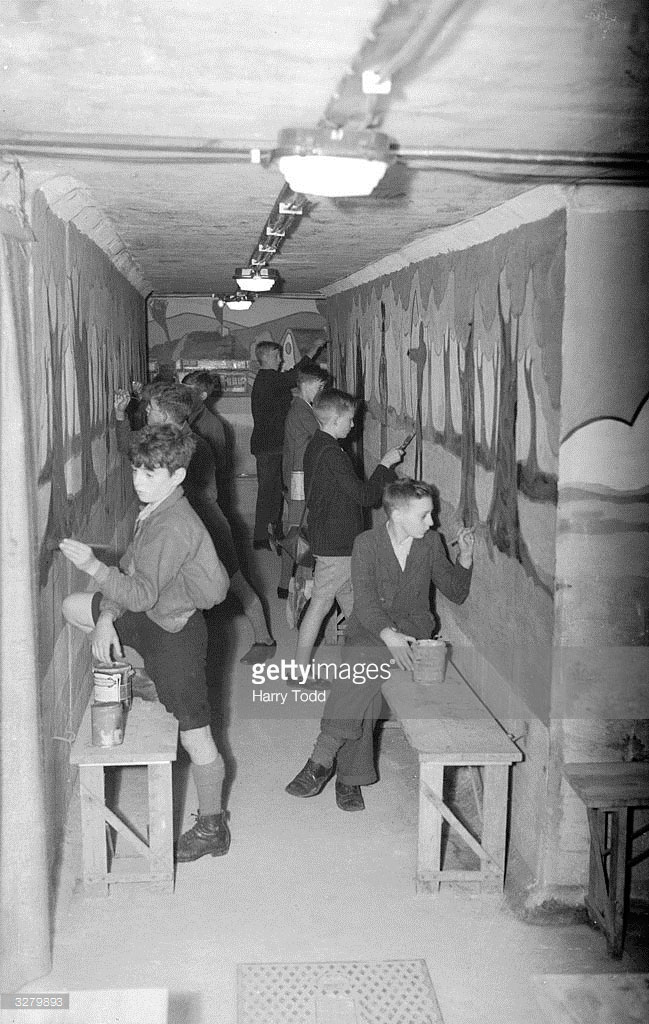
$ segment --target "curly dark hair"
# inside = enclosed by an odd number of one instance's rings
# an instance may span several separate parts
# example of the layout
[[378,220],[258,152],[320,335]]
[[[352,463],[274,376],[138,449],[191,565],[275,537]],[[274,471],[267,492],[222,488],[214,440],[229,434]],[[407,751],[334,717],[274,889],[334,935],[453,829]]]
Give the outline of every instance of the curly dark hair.
[[143,467],[147,469],[166,468],[171,475],[179,468],[187,468],[196,448],[196,439],[190,429],[171,424],[155,426],[147,426],[132,435],[129,447],[129,459],[133,467]]

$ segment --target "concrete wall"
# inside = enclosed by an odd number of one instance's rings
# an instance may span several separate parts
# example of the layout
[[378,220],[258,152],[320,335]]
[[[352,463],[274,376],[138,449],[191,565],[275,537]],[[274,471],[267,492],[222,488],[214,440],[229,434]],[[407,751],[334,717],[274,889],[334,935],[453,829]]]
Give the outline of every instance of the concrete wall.
[[[563,761],[649,760],[649,417],[649,190],[583,189],[569,206],[561,413],[557,555],[557,642],[561,647],[555,669],[553,700],[559,770]],[[546,880],[551,884],[563,884],[576,877],[585,881],[587,866],[582,854],[587,828],[584,810],[568,786],[554,780],[556,826],[546,859]],[[638,885],[649,876],[646,863],[635,868],[634,879]]]
[[[116,267],[106,244],[112,237],[109,225],[79,188],[67,180],[64,188],[48,187],[34,191],[28,214],[35,241],[31,247],[33,406],[35,411],[37,464],[34,468],[38,505],[34,512],[39,561],[39,660],[49,853],[52,866],[57,860],[73,779],[68,763],[69,746],[86,704],[91,685],[89,644],[63,625],[61,601],[72,590],[89,589],[89,578],[75,570],[54,548],[57,540],[65,536],[108,542],[123,551],[135,511],[129,470],[117,452],[110,422],[114,390],[145,371],[145,307],[143,295]],[[76,213],[85,208],[85,223]],[[88,221],[89,210],[95,210],[91,225]]]

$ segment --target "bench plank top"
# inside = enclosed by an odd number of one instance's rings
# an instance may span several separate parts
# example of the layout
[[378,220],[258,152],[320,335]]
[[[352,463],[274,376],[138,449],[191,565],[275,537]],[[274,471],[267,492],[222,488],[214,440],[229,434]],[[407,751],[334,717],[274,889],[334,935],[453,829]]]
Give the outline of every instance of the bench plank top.
[[579,797],[587,807],[596,808],[644,807],[649,806],[649,762],[581,762],[565,764],[563,768],[564,775]]
[[421,754],[433,753],[436,763],[454,765],[463,764],[470,765],[494,763],[504,764],[522,760],[522,753],[453,666],[449,663],[443,683],[423,684],[414,681],[410,672],[393,670],[390,679],[383,683],[382,689],[391,710],[398,718],[411,746]]
[[158,701],[145,701],[140,698],[134,698],[132,707],[126,714],[123,743],[114,747],[92,746],[91,705],[87,707],[76,738],[71,748],[70,763],[80,765],[120,765],[161,763],[175,761],[177,752],[178,730],[178,721]]

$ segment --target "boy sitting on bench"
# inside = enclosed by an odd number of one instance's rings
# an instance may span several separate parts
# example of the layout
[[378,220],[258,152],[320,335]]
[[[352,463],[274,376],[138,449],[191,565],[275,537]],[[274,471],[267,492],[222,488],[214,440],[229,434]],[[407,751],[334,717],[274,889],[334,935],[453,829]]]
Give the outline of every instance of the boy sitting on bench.
[[388,652],[398,669],[409,670],[414,666],[410,644],[417,639],[429,639],[435,622],[428,603],[431,583],[450,600],[460,604],[468,597],[472,574],[474,538],[472,529],[460,529],[457,539],[459,554],[455,564],[448,559],[439,534],[432,529],[433,491],[426,483],[400,478],[384,487],[383,506],[388,519],[356,537],[351,560],[353,610],[347,625],[345,647],[350,660],[373,669],[364,680],[334,681],[324,707],[320,733],[310,759],[285,789],[291,795],[304,798],[318,795],[337,769],[336,802],[340,810],[357,811],[365,809],[361,788],[377,781],[374,752],[374,730],[382,704],[380,666]]
[[194,436],[173,425],[147,427],[132,436],[129,452],[135,490],[142,505],[131,542],[118,567],[109,567],[97,559],[89,545],[67,538],[60,542],[60,550],[76,567],[94,578],[97,591],[71,594],[63,602],[63,615],[70,624],[92,635],[92,654],[103,663],[124,655],[122,645],[132,646],[143,656],[145,669],[155,683],[160,702],[178,719],[181,743],[189,756],[200,804],[196,824],[178,839],[176,861],[193,861],[208,853],[214,856],[227,854],[231,838],[221,798],[225,767],[215,745],[210,726],[211,715],[206,680],[207,627],[200,611],[224,600],[229,586],[228,575],[218,558],[208,532],[184,496],[181,485],[196,444]]

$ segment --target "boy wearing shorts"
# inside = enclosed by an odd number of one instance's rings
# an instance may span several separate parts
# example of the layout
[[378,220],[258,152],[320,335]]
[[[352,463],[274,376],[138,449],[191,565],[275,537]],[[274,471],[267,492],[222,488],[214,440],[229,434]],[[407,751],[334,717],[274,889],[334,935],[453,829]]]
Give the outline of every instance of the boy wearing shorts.
[[60,550],[77,568],[91,576],[98,587],[94,593],[72,593],[63,602],[63,615],[68,623],[92,635],[92,654],[103,663],[122,656],[125,643],[143,655],[145,669],[155,683],[160,701],[178,719],[181,743],[189,755],[199,802],[197,821],[178,841],[176,859],[180,862],[195,860],[208,853],[215,857],[228,853],[230,834],[221,798],[225,767],[215,745],[210,726],[211,715],[206,680],[207,627],[200,611],[224,600],[229,584],[227,573],[218,558],[208,532],[184,496],[181,485],[196,444],[193,434],[172,425],[147,427],[132,436],[129,451],[135,491],[142,505],[129,546],[118,567],[109,567],[96,558],[91,547],[72,538],[61,541]]
[[304,670],[310,666],[312,652],[322,624],[336,600],[347,620],[352,612],[351,557],[355,537],[364,529],[363,510],[379,504],[384,485],[394,478],[393,467],[404,458],[401,448],[390,449],[383,457],[367,481],[361,480],[355,472],[351,458],[340,446],[352,428],[357,402],[351,395],[336,389],[319,393],[312,407],[319,426],[306,447],[303,460],[305,493],[308,497],[307,526],[312,550],[315,557],[314,584],[310,602],[299,629],[295,660]]

